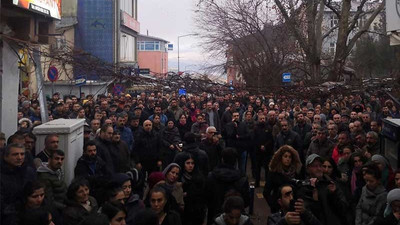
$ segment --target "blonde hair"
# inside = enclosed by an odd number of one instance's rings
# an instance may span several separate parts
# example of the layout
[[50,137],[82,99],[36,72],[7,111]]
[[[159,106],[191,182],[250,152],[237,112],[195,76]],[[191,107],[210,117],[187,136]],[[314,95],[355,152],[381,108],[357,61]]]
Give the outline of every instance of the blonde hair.
[[279,173],[283,172],[282,157],[286,152],[290,153],[292,157],[292,161],[290,167],[291,167],[297,172],[295,173],[300,173],[302,165],[301,161],[300,160],[298,152],[292,147],[288,145],[283,145],[276,151],[271,160],[269,166],[269,170],[272,172],[279,172]]

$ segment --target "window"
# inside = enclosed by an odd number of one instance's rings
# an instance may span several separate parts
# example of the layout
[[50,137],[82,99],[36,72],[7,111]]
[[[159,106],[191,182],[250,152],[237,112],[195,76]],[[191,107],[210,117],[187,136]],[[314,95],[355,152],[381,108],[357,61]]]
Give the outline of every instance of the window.
[[335,42],[331,42],[329,48],[329,53],[333,55],[335,54],[336,44]]
[[133,11],[134,11],[133,8],[133,4],[135,0],[120,0],[120,9],[124,11],[129,14],[129,15],[133,17],[134,16]]
[[136,41],[136,38],[132,36],[125,33],[122,33],[121,35],[120,50],[120,58],[121,62],[129,62],[136,61],[136,49],[135,45]]
[[338,20],[335,15],[331,15],[330,18],[330,28],[332,28],[338,24]]
[[142,42],[138,42],[138,50],[143,51],[160,51],[160,42],[158,41],[140,41]]

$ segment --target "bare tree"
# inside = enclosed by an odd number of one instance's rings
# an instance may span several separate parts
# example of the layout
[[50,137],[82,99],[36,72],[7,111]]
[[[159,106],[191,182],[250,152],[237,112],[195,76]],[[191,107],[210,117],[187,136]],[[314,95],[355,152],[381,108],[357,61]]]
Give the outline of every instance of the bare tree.
[[198,6],[197,26],[199,29],[202,37],[206,52],[210,53],[215,57],[227,57],[227,67],[237,66],[245,81],[247,87],[254,87],[258,90],[267,84],[277,84],[281,78],[280,73],[293,69],[297,64],[293,63],[296,59],[295,41],[291,37],[291,33],[282,25],[276,25],[271,21],[268,1],[262,0],[201,0]]

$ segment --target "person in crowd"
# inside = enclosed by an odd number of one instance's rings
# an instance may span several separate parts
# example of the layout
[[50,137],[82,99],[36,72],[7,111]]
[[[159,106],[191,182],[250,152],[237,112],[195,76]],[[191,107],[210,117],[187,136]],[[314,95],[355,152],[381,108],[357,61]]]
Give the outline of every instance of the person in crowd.
[[290,183],[294,179],[298,179],[302,178],[301,173],[302,164],[300,160],[298,152],[295,149],[288,145],[284,145],[278,149],[273,156],[271,161],[269,165],[269,170],[265,184],[263,194],[273,214],[279,210],[279,206],[277,201],[279,196],[278,188],[282,185],[286,183]]
[[173,120],[178,122],[180,115],[182,115],[184,111],[183,110],[178,104],[177,99],[174,98],[170,100],[170,104],[168,108],[168,109],[173,116]]
[[250,132],[249,128],[244,122],[240,122],[240,116],[239,112],[233,112],[232,115],[232,121],[226,124],[225,131],[226,129],[226,145],[227,147],[231,147],[236,149],[239,157],[239,163],[238,161],[239,168],[243,173],[246,171],[247,159],[247,149],[251,140],[250,139]]
[[64,180],[64,172],[62,168],[64,162],[65,154],[62,150],[56,150],[51,152],[50,157],[47,164],[45,162],[37,169],[38,179],[45,184],[46,188],[45,190],[46,196],[47,201],[52,203],[57,209],[61,210],[65,208],[65,198],[67,191],[67,186]]
[[316,225],[321,225],[320,221],[308,210],[306,210],[304,206],[304,202],[302,198],[296,199],[294,197],[294,193],[295,191],[292,185],[287,184],[283,184],[285,185],[280,186],[278,190],[279,192],[277,201],[280,207],[279,211],[273,214],[268,217],[268,225],[293,224]]
[[155,115],[159,115],[160,119],[160,123],[164,126],[165,126],[168,120],[168,117],[162,112],[162,108],[161,105],[156,105],[154,108],[154,114],[150,116],[149,116],[148,120],[153,121]]
[[169,209],[168,202],[167,194],[164,188],[156,186],[150,192],[150,201],[151,209],[157,214],[158,220],[158,224],[161,225],[182,225],[181,219],[179,214],[175,211]]
[[118,202],[106,202],[102,207],[101,213],[107,216],[110,225],[127,225],[126,219],[128,214],[127,215],[127,211],[125,207],[122,203]]
[[181,158],[179,162],[177,160],[176,163],[182,168],[181,172],[180,179],[183,185],[184,199],[185,206],[182,219],[183,224],[192,225],[201,225],[205,221],[206,211],[206,203],[205,182],[205,178],[201,172],[199,171],[194,158],[190,153],[185,153]]
[[328,140],[328,130],[325,128],[323,128],[322,127],[318,129],[316,139],[312,141],[309,147],[307,152],[307,156],[311,155],[312,154],[317,154],[321,156],[322,157],[330,157],[332,154],[334,148],[334,144]]
[[338,135],[338,141],[335,147],[333,148],[332,155],[331,157],[334,159],[335,163],[338,163],[340,157],[341,158],[343,155],[343,148],[346,146],[350,145],[350,141],[348,133],[344,132],[343,132]]
[[328,140],[335,144],[336,144],[338,140],[337,141],[338,137],[338,128],[336,124],[331,124],[333,125],[329,125],[327,126],[328,134]]
[[168,200],[170,203],[170,207],[174,209],[175,211],[179,212],[183,212],[185,207],[184,199],[184,195],[182,186],[182,182],[179,181],[179,176],[181,172],[181,168],[178,164],[174,163],[170,163],[163,171],[163,174],[165,178],[165,179],[157,183],[156,185],[161,187],[165,189],[167,194]]
[[110,155],[112,159],[113,165],[113,167],[117,173],[124,173],[130,171],[131,167],[131,151],[129,147],[125,141],[121,139],[121,135],[120,130],[116,129],[113,133],[112,137],[112,141],[111,149],[109,149]]
[[387,202],[384,214],[379,217],[374,221],[373,225],[396,225],[399,223],[400,217],[400,189],[398,188],[397,188],[390,191],[387,196]]
[[220,117],[216,108],[212,101],[208,101],[206,107],[206,108],[203,112],[203,113],[205,116],[205,120],[208,125],[211,126],[216,127],[214,128],[218,131],[216,132],[221,132],[221,124]]
[[140,119],[139,117],[135,115],[132,115],[128,117],[129,119],[129,127],[133,133],[134,141],[138,135],[142,132],[143,132],[143,125],[142,127],[140,123]]
[[163,130],[165,129],[165,126],[162,122],[161,124],[161,119],[160,115],[156,114],[157,115],[154,115],[153,119],[152,123],[153,121],[153,129],[152,127],[153,133],[154,131],[157,135],[161,137],[162,135]]
[[304,140],[306,133],[310,132],[312,128],[310,124],[308,122],[307,124],[303,114],[302,113],[298,113],[296,117],[296,124],[297,125],[293,126],[292,130],[298,134],[300,135],[301,140]]
[[112,149],[112,137],[114,130],[112,126],[106,124],[101,127],[100,131],[100,135],[95,139],[96,147],[96,153],[97,157],[100,157],[106,164],[107,168],[111,173],[115,173],[115,169],[114,166],[110,152]]
[[377,219],[383,211],[384,207],[385,209],[387,193],[384,186],[381,183],[381,172],[376,164],[372,163],[373,164],[368,164],[363,167],[363,177],[366,183],[367,184],[363,187],[361,197],[356,207],[355,220],[355,225],[360,225],[373,224]]
[[311,211],[323,225],[343,224],[347,224],[348,220],[346,212],[349,206],[347,201],[343,192],[336,184],[336,182],[323,174],[322,163],[322,158],[316,154],[312,154],[306,158],[306,169],[307,177],[310,181],[310,186],[304,186],[300,188],[300,192],[304,195],[311,197],[309,198],[305,198],[304,201],[306,209]]
[[184,153],[189,153],[194,157],[196,162],[198,163],[200,172],[204,174],[203,175],[207,176],[209,169],[209,159],[207,153],[203,150],[199,148],[199,144],[197,143],[196,142],[196,135],[190,132],[185,134],[184,138],[183,151],[177,154],[175,157],[174,161],[181,161],[180,157],[183,157]]
[[196,122],[192,124],[190,132],[194,133],[194,135],[195,133],[198,141],[199,142],[206,137],[206,130],[207,129],[209,125],[206,122],[203,114],[200,113],[196,115]]
[[371,161],[377,164],[378,167],[382,174],[381,175],[381,183],[385,188],[387,190],[391,190],[394,186],[394,175],[393,170],[386,158],[381,155],[377,154],[371,157]]
[[380,146],[379,137],[377,133],[373,131],[369,131],[366,135],[366,145],[364,146],[362,150],[364,154],[365,157],[370,158],[374,155],[379,153],[380,151]]
[[222,151],[221,158],[221,164],[215,168],[212,172],[209,173],[206,183],[207,202],[208,208],[208,222],[211,223],[214,219],[215,216],[222,212],[222,206],[225,198],[227,194],[235,194],[239,195],[243,198],[245,203],[246,208],[249,204],[249,185],[247,177],[239,170],[234,168],[237,162],[237,151],[233,148],[226,148]]
[[395,188],[400,188],[400,169],[397,169],[394,173]]
[[187,114],[182,114],[181,116],[180,114],[179,121],[178,120],[177,123],[176,127],[178,128],[181,139],[184,137],[185,133],[190,132],[191,128],[191,124],[190,124],[186,115]]
[[205,151],[207,155],[209,160],[208,171],[212,171],[219,163],[220,165],[221,154],[224,144],[222,137],[219,133],[218,135],[216,128],[212,126],[209,126],[206,131],[206,137],[202,141],[200,144],[199,148]]
[[15,202],[22,200],[23,192],[23,188],[28,182],[32,182],[36,178],[36,174],[33,168],[25,164],[24,165],[25,153],[25,149],[23,145],[14,143],[6,146],[2,151],[0,167],[1,168],[0,173],[1,177],[0,182],[0,192],[1,196],[0,200],[1,218],[7,214]]
[[230,196],[224,201],[223,208],[223,213],[215,219],[213,225],[254,225],[251,221],[249,216],[243,214],[244,210],[244,203],[243,199],[239,196]]
[[68,188],[67,193],[67,207],[63,211],[63,217],[64,225],[74,225],[78,224],[91,214],[96,213],[98,209],[98,205],[96,199],[89,195],[90,193],[89,184],[87,180],[79,178],[72,181]]
[[149,119],[143,122],[143,131],[138,137],[134,144],[133,152],[133,156],[136,164],[136,168],[145,172],[149,174],[154,171],[157,171],[157,166],[158,168],[162,167],[162,162],[160,156],[161,140],[158,134],[155,133],[152,129],[152,123]]
[[134,139],[133,138],[133,134],[130,128],[126,126],[126,122],[127,122],[125,119],[126,113],[119,113],[117,116],[117,122],[114,128],[114,132],[116,130],[118,130],[120,134],[120,139],[124,141],[128,146],[128,148],[129,152],[130,152],[133,146]]
[[52,151],[54,151],[58,149],[59,142],[59,138],[57,134],[50,134],[45,137],[45,146],[44,150],[37,154],[36,157],[36,158],[40,159],[40,162],[34,164],[40,165],[41,162],[48,162],[48,160]]
[[163,160],[163,165],[166,165],[165,166],[169,164],[173,161],[176,154],[177,153],[182,151],[182,141],[180,137],[178,128],[174,126],[174,121],[170,119],[169,119],[165,128],[162,132],[162,151],[161,156]]
[[290,129],[288,121],[284,118],[280,123],[281,129],[281,133],[280,131],[277,137],[276,137],[274,149],[276,150],[280,148],[281,146],[285,145],[289,145],[299,152],[300,159],[303,159],[304,154],[303,153],[302,145],[302,141],[298,133],[295,132],[291,129]]

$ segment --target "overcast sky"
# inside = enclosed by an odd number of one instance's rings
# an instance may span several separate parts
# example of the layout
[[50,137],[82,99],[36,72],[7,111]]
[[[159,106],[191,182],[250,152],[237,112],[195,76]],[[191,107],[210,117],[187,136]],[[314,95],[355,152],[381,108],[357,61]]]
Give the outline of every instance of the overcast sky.
[[[174,44],[174,50],[169,52],[169,70],[177,70],[177,42],[178,36],[194,33],[196,33],[193,17],[197,0],[138,0],[138,20],[140,23],[140,33],[146,35],[148,30],[149,35],[164,39]],[[201,49],[195,36],[180,37],[180,71],[187,71],[198,70],[205,61]]]

